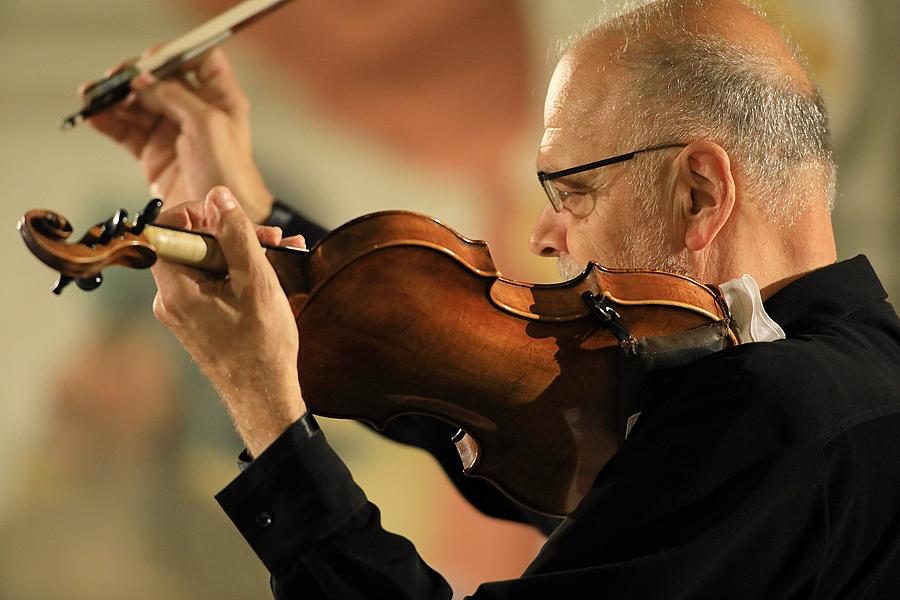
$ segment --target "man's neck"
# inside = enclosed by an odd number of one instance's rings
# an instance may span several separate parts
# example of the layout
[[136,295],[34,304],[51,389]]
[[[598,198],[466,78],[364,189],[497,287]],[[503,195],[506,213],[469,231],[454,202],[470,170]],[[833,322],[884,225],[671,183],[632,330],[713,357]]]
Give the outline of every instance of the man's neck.
[[761,290],[762,299],[766,300],[792,282],[806,274],[835,262],[836,250],[829,216],[823,212],[809,210],[791,226],[776,225],[761,219],[747,220],[738,227],[732,227],[716,247],[718,251],[707,266],[710,271],[705,279],[719,284],[747,273],[755,279]]

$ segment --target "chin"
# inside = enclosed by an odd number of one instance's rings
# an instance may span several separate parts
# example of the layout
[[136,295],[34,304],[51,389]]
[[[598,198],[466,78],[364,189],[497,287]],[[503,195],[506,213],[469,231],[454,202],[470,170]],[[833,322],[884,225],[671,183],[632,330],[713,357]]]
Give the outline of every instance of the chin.
[[559,257],[557,266],[560,276],[565,280],[569,280],[573,279],[582,273],[586,267],[586,263],[581,263],[568,257]]

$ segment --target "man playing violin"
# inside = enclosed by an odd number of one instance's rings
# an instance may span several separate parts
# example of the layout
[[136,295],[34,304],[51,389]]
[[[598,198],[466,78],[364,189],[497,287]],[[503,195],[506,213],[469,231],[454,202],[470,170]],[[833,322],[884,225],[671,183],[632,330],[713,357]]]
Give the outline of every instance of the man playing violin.
[[[765,20],[736,0],[659,2],[600,23],[572,45],[557,66],[548,90],[537,168],[549,200],[530,235],[531,251],[558,260],[563,276],[575,276],[590,260],[612,267],[668,270],[716,285],[752,276],[747,297],[757,300],[743,345],[647,377],[646,403],[626,439],[575,511],[559,523],[518,508],[495,491],[455,479],[469,499],[490,514],[531,522],[553,533],[520,579],[480,585],[473,598],[888,598],[900,592],[900,324],[866,258],[837,262],[830,218],[835,180],[827,120],[820,95],[789,46]],[[220,393],[248,450],[245,469],[217,498],[271,572],[278,598],[450,598],[447,581],[425,564],[408,541],[381,529],[377,507],[368,502],[305,409],[296,363],[300,342],[288,302],[257,242],[303,246],[295,234],[298,218],[276,207],[252,159],[248,105],[223,54],[215,49],[196,66],[197,86],[141,76],[128,103],[91,119],[94,126],[136,155],[153,190],[172,207],[160,217],[167,224],[210,232],[218,238],[228,263],[229,280],[213,282],[191,269],[162,261],[152,268],[158,287],[153,313],[178,337]],[[430,449],[440,458],[454,452],[444,434],[410,426],[395,436]]]

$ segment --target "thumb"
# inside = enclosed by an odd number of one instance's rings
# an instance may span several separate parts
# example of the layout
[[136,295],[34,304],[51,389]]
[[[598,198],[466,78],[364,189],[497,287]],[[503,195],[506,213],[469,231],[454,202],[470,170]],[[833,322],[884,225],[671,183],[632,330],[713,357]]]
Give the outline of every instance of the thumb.
[[211,189],[206,196],[204,210],[209,230],[216,238],[228,266],[229,274],[232,278],[242,278],[259,267],[261,263],[267,262],[263,249],[258,240],[254,226],[242,209],[229,189],[223,186],[216,186]]

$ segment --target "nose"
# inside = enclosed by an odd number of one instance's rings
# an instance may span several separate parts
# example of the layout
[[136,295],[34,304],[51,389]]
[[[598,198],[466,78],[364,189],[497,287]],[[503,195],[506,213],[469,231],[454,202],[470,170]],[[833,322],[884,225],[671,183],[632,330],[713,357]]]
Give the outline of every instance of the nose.
[[534,254],[544,257],[558,257],[562,253],[567,252],[566,243],[566,232],[563,214],[555,212],[548,203],[541,212],[531,232],[529,240],[529,248]]

